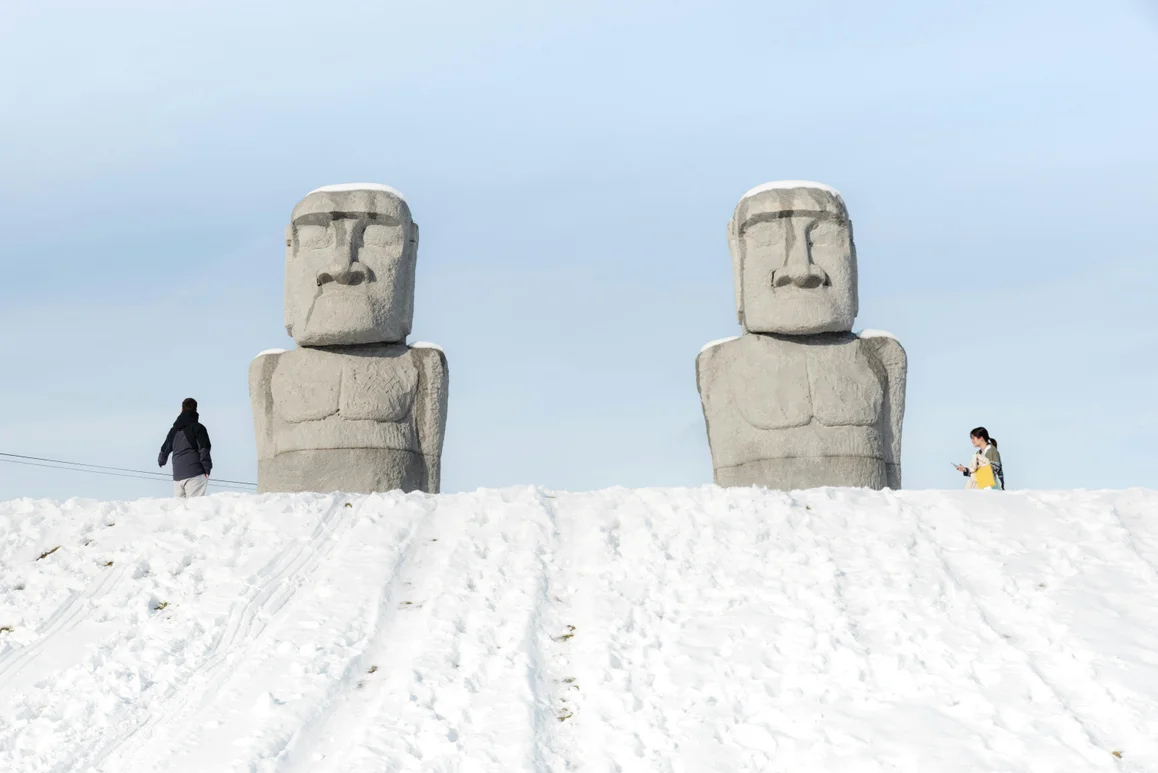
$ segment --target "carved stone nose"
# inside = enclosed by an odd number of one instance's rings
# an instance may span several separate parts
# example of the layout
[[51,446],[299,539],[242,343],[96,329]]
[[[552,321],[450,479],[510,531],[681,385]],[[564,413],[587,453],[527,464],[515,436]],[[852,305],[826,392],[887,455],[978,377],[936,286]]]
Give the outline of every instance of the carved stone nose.
[[786,246],[785,264],[773,272],[772,283],[774,288],[793,286],[804,289],[814,289],[831,284],[826,272],[812,260],[811,247],[806,233],[800,229],[789,231]]
[[353,262],[348,264],[331,266],[317,274],[317,283],[319,287],[332,282],[343,285],[358,285],[369,279],[369,272],[360,262]]
[[812,263],[808,263],[804,265],[794,265],[786,266],[774,272],[772,284],[777,288],[792,286],[808,289],[812,289],[828,285],[830,280],[826,272],[818,266]]

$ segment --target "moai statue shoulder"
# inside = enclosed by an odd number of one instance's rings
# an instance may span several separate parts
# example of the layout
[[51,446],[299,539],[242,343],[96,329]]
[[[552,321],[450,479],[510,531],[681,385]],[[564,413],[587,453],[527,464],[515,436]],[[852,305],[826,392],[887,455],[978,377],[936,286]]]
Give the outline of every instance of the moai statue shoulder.
[[249,382],[259,460],[259,491],[330,491],[439,490],[448,396],[448,373],[445,355],[436,345],[406,345],[412,323],[418,229],[403,195],[384,185],[354,184],[317,188],[295,207],[286,234],[285,325],[299,348],[261,353],[250,366]]
[[738,318],[744,334],[706,346],[697,358],[697,376],[712,455],[715,479],[719,485],[755,485],[785,489],[825,486],[901,487],[900,451],[907,363],[903,347],[887,334],[857,335],[851,333],[858,309],[856,253],[851,224],[843,199],[835,190],[820,184],[793,181],[763,185],[746,193],[728,225]]

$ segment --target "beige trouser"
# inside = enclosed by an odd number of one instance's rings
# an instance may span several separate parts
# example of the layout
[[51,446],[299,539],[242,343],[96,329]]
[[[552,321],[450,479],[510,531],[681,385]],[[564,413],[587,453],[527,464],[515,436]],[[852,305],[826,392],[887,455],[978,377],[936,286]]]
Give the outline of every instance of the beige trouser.
[[204,496],[206,493],[208,478],[205,474],[174,482],[174,493],[177,498],[187,498]]

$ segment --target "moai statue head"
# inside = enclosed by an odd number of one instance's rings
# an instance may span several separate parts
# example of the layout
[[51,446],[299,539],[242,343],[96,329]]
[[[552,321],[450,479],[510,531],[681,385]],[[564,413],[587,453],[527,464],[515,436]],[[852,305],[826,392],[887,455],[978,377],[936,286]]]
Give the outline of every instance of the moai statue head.
[[768,183],[751,190],[741,199],[728,226],[729,246],[733,263],[737,310],[740,323],[746,332],[795,335],[851,331],[858,309],[856,256],[851,225],[844,202],[837,191],[816,183],[792,181]]
[[387,342],[404,342],[412,327],[418,228],[401,193],[386,186],[374,184],[349,184],[323,187],[311,192],[294,207],[286,235],[285,322],[287,332],[302,346],[348,345]]

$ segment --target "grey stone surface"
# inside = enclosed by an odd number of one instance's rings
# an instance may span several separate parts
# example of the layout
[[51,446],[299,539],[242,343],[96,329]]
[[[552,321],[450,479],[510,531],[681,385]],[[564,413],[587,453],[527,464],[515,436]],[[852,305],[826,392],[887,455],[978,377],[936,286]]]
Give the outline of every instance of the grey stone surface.
[[761,486],[786,490],[826,486],[842,486],[898,489],[901,485],[901,442],[907,360],[904,350],[893,337],[879,333],[851,334],[857,310],[857,272],[851,225],[841,195],[824,185],[776,182],[753,190],[742,199],[728,228],[736,289],[737,312],[745,334],[704,347],[697,360],[697,383],[704,412],[716,483],[723,486]]
[[739,321],[746,332],[796,335],[851,331],[858,309],[856,252],[849,217],[841,196],[830,188],[801,183],[771,184],[753,189],[741,199],[728,226],[728,241],[732,257]]
[[301,348],[283,353],[262,354],[251,364],[249,376],[259,460],[259,491],[335,491],[366,492],[398,489],[437,492],[440,486],[440,460],[445,429],[448,392],[448,373],[444,354],[435,348],[412,348],[402,344],[380,344],[351,347]]
[[294,207],[286,234],[285,329],[300,346],[344,345],[404,341],[412,327],[415,272],[419,233],[404,197],[385,186],[332,186],[313,191]]
[[296,206],[287,233],[286,290],[286,327],[300,347],[287,352],[277,350],[261,353],[250,366],[249,385],[259,460],[258,492],[315,491],[370,492],[392,490],[439,492],[448,397],[448,373],[445,355],[434,345],[405,345],[412,319],[417,233],[402,195],[384,186],[352,185],[318,189]]

